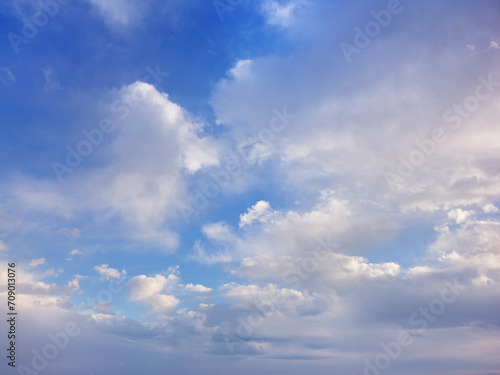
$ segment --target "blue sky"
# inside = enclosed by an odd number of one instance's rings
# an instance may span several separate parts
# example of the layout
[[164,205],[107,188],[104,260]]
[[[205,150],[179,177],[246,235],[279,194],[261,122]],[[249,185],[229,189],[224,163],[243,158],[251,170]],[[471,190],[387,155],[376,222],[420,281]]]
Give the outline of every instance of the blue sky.
[[[133,374],[146,370],[152,374],[306,373],[321,374],[500,374],[498,331],[500,190],[498,125],[500,98],[500,6],[494,1],[410,1],[260,0],[256,1],[6,0],[0,6],[0,173],[0,299],[7,301],[7,263],[16,261],[19,318],[16,368],[2,362],[2,374]],[[51,358],[52,333],[69,337]],[[7,326],[2,324],[1,339],[6,345]]]

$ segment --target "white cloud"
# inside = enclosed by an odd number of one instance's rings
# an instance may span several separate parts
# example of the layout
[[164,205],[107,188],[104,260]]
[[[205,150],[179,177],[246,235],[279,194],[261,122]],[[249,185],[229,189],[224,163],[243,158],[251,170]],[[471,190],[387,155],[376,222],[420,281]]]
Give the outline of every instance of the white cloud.
[[[298,198],[329,186],[338,191],[350,191],[359,198],[390,205],[394,204],[404,212],[409,210],[446,211],[468,204],[484,204],[500,200],[500,182],[492,163],[499,158],[498,137],[494,137],[495,118],[500,101],[496,92],[480,104],[471,116],[467,114],[460,129],[454,131],[442,116],[453,106],[450,102],[428,94],[429,88],[436,84],[432,69],[420,66],[421,53],[431,48],[424,44],[420,45],[421,50],[412,57],[406,56],[396,73],[382,69],[387,63],[385,54],[375,54],[375,49],[364,49],[359,57],[358,75],[355,82],[338,74],[347,64],[338,51],[323,49],[324,40],[338,40],[332,21],[335,15],[327,12],[323,15],[315,14],[318,4],[311,4],[311,12],[317,16],[315,22],[310,24],[313,32],[297,39],[291,56],[281,57],[274,55],[256,59],[245,66],[245,75],[232,74],[233,80],[221,79],[213,92],[212,103],[219,122],[227,125],[238,140],[249,134],[255,137],[263,124],[269,123],[272,108],[292,108],[296,116],[270,144],[274,158],[265,167],[279,173],[284,172],[288,190]],[[442,127],[448,137],[405,181],[399,192],[391,192],[384,176],[384,172],[398,170],[399,156],[406,157],[416,148],[415,141],[430,137],[433,128]],[[453,63],[456,68],[440,81],[440,90],[449,90],[445,82],[459,82],[453,93],[453,102],[461,103],[475,92],[479,82],[477,77],[463,74],[469,67],[465,61],[456,61],[442,50],[435,57],[443,67]],[[406,42],[389,34],[384,40],[386,48],[403,49]],[[484,78],[491,73],[496,83],[500,78],[500,70],[495,66],[487,63],[481,71]],[[373,72],[379,68],[384,73],[373,80]],[[331,64],[319,64],[316,69],[310,69],[318,61],[331,61]],[[285,2],[267,1],[267,5],[277,3],[286,8]],[[257,180],[262,177],[256,172],[250,175]],[[321,39],[314,34],[321,29]],[[375,59],[368,58],[374,52]],[[340,89],[349,86],[352,90]]]
[[498,42],[493,40],[491,41],[490,42],[490,43],[488,47],[488,51],[490,49],[500,49],[500,46]]
[[[196,242],[191,258],[203,262],[225,262],[238,261],[246,257],[254,257],[260,255],[300,255],[305,252],[313,250],[317,243],[327,238],[332,238],[332,243],[341,244],[346,251],[354,252],[376,243],[384,243],[399,227],[388,209],[375,202],[366,201],[361,203],[344,199],[337,193],[328,189],[321,192],[315,204],[310,210],[302,211],[289,210],[285,211],[273,211],[263,202],[250,209],[240,222],[247,224],[255,220],[261,220],[261,225],[258,229],[247,225],[241,225],[238,231],[234,231],[225,223],[214,223],[204,226],[203,231],[207,240]],[[358,235],[362,232],[363,236]]]
[[73,249],[70,253],[70,256],[65,259],[69,261],[73,260],[73,257],[77,255],[82,255],[83,253],[77,249]]
[[[45,263],[45,259],[34,259],[28,264],[28,268],[23,268],[21,264],[17,264],[18,270],[23,275],[22,279],[17,280],[18,286],[17,290],[19,295],[31,296],[25,302],[27,310],[38,304],[43,307],[54,306],[61,303],[65,300],[72,298],[74,293],[80,288],[78,279],[76,278],[67,282],[65,285],[57,285],[56,283],[48,284],[40,280],[42,278],[46,276],[53,276],[50,271],[54,273],[61,273],[61,269],[55,271],[52,269],[42,274],[36,274],[29,268],[34,268]],[[6,293],[7,287],[6,281],[0,281],[0,295]],[[0,271],[0,277],[4,277],[7,281],[7,269]]]
[[228,252],[219,252],[215,254],[207,252],[205,248],[198,239],[194,245],[192,254],[188,255],[188,260],[193,260],[200,263],[205,264],[209,264],[225,263],[233,261],[233,256]]
[[267,222],[272,219],[274,214],[270,206],[269,202],[263,201],[259,201],[254,205],[248,209],[246,213],[240,215],[240,219],[239,226],[240,228],[246,225],[249,225],[256,221],[261,222]]
[[[249,76],[249,74],[252,62],[252,61],[247,59],[245,60],[238,60],[235,65],[234,67],[229,70],[229,74],[233,79],[238,80],[243,80]],[[225,80],[221,82],[227,82]]]
[[7,245],[1,240],[0,241],[0,251],[7,251],[8,249]]
[[233,275],[254,280],[270,280],[284,284],[288,288],[301,288],[312,292],[330,288],[341,289],[347,285],[353,287],[367,281],[376,279],[385,280],[403,275],[400,265],[394,262],[370,263],[366,258],[358,256],[350,256],[323,249],[317,252],[305,252],[300,256],[272,256],[267,255],[245,258],[241,262],[238,268],[233,271]]
[[46,259],[44,258],[40,258],[38,259],[32,259],[28,265],[30,267],[36,267],[40,265],[44,264]]
[[109,268],[108,264],[101,264],[103,265],[95,266],[93,269],[97,271],[101,277],[107,280],[112,279],[119,279],[125,275],[126,275],[126,271],[122,269],[121,273],[118,269],[110,268]]
[[[414,343],[398,363],[400,372],[411,373],[414,363],[464,363],[491,372],[497,369],[500,249],[498,210],[491,202],[499,202],[497,115],[499,102],[494,98],[480,108],[462,130],[456,133],[416,170],[399,193],[388,192],[382,173],[397,164],[398,155],[407,155],[414,146],[414,139],[425,137],[441,122],[441,114],[453,101],[459,102],[473,91],[477,82],[468,78],[470,63],[450,52],[448,43],[433,46],[434,32],[423,43],[415,34],[388,29],[360,55],[353,75],[343,75],[335,48],[324,48],[324,40],[336,41],[335,14],[326,12],[313,27],[323,28],[321,43],[308,39],[287,57],[271,56],[237,64],[228,80],[219,82],[213,100],[218,121],[227,125],[233,139],[262,128],[262,124],[268,124],[274,107],[294,108],[297,117],[263,154],[272,151],[274,158],[258,156],[255,160],[267,159],[266,174],[282,171],[276,178],[285,185],[292,201],[300,196],[301,206],[271,211],[272,193],[239,217],[236,213],[231,224],[218,222],[202,225],[203,239],[195,243],[193,258],[206,263],[225,262],[224,268],[246,286],[230,283],[216,292],[229,303],[200,304],[197,312],[182,307],[176,293],[209,291],[201,284],[180,285],[177,274],[132,277],[128,284],[131,302],[161,312],[151,321],[140,323],[123,316],[117,317],[109,304],[100,304],[91,325],[82,325],[86,334],[71,344],[74,350],[60,352],[61,371],[77,363],[93,363],[91,358],[107,358],[98,366],[102,371],[123,363],[129,372],[137,372],[145,361],[152,364],[148,371],[157,375],[167,366],[174,373],[197,373],[201,362],[214,369],[222,357],[208,354],[228,354],[228,344],[244,359],[247,373],[262,371],[262,363],[278,363],[279,372],[296,375],[315,371],[306,367],[316,359],[324,366],[348,374],[381,352],[380,343],[395,340],[401,328],[411,330]],[[169,220],[174,220],[172,202],[185,197],[185,179],[217,164],[217,146],[211,138],[200,137],[202,126],[164,96],[145,84],[130,85],[112,99],[143,89],[152,96],[132,110],[121,129],[108,138],[111,146],[100,155],[103,167],[77,170],[62,189],[32,180],[18,186],[23,202],[45,213],[57,210],[60,217],[71,218],[91,211],[99,226],[113,221],[125,233],[146,240],[154,237],[175,248],[175,235],[169,232]],[[37,336],[22,358],[29,358],[31,347],[42,348],[48,338],[42,327],[53,328],[57,320],[68,322],[71,306],[63,305],[79,287],[77,276],[66,285],[46,284],[31,276],[23,290],[35,296],[26,310]],[[408,324],[409,315],[438,298],[444,280],[454,280],[464,289],[458,299],[421,334]],[[391,242],[401,228],[416,230],[436,224],[436,240],[426,248],[426,235],[418,241]],[[101,7],[116,23],[128,24],[127,9],[115,9],[110,1]],[[284,2],[266,2],[281,4],[271,12],[283,26],[291,14]],[[124,273],[103,264],[94,268],[105,278],[120,278]],[[388,71],[393,55],[385,51],[401,50],[411,41],[412,49]],[[238,336],[238,328],[250,317],[259,322],[246,337]],[[225,361],[223,372],[236,372],[242,361]],[[343,245],[338,249],[331,247],[314,252],[328,238]],[[448,11],[444,29],[458,22],[452,6]],[[249,174],[258,180],[262,171],[256,162]],[[460,25],[483,25],[460,17]],[[454,86],[451,95],[441,95],[449,89],[450,81]],[[1,282],[5,283],[5,270],[0,270]]]
[[223,242],[228,242],[232,241],[235,237],[232,233],[231,229],[227,224],[222,222],[212,223],[207,224],[202,227],[202,231],[207,238]]
[[262,11],[266,16],[269,24],[284,27],[288,27],[292,25],[296,17],[300,16],[301,13],[303,13],[304,9],[307,5],[307,2],[303,0],[290,0],[283,4],[279,1],[273,0],[265,0],[262,5]]
[[484,212],[487,213],[496,213],[500,212],[500,209],[498,208],[494,205],[490,203],[483,207]]
[[[355,65],[347,66],[338,50],[324,48],[324,40],[338,41],[334,10],[330,8],[311,28],[324,29],[318,39],[302,38],[287,56],[270,56],[240,62],[217,85],[211,98],[218,122],[228,127],[235,142],[257,133],[272,117],[272,108],[292,107],[296,116],[272,142],[272,158],[266,157],[265,174],[257,162],[252,165],[248,181],[257,180],[265,185],[262,175],[280,175],[278,183],[286,184],[287,199],[303,202],[297,207],[272,212],[270,197],[240,216],[239,227],[222,221],[203,226],[204,238],[194,245],[192,258],[208,263],[224,262],[233,277],[249,281],[249,285],[228,285],[218,292],[236,303],[223,310],[222,306],[208,320],[217,322],[217,316],[228,316],[227,333],[237,337],[233,342],[241,355],[267,357],[309,355],[313,358],[353,357],[362,350],[361,363],[367,354],[380,350],[380,341],[392,340],[402,327],[408,328],[408,317],[417,309],[438,297],[444,280],[456,278],[467,291],[425,334],[449,345],[448,349],[433,344],[433,349],[448,359],[456,355],[451,338],[467,330],[471,337],[488,331],[476,325],[477,320],[499,323],[486,306],[499,294],[494,288],[498,280],[498,222],[492,219],[487,222],[475,217],[480,208],[500,200],[498,170],[499,146],[496,134],[499,101],[497,93],[482,103],[459,131],[451,132],[449,124],[443,122],[443,114],[455,103],[462,103],[478,86],[477,76],[470,76],[470,61],[456,60],[449,48],[430,47],[430,37],[401,61],[396,70],[384,70],[392,57],[384,52],[403,48],[417,39],[415,34],[401,38],[399,32],[390,33],[364,50]],[[406,156],[415,148],[415,139],[427,138],[438,125],[446,129],[448,137],[406,181],[400,192],[389,191],[383,172],[397,168],[399,155]],[[239,340],[235,331],[239,321],[259,309],[251,306],[270,298],[271,292],[286,291],[292,302],[277,313],[266,314],[250,336]],[[438,224],[437,240],[428,246],[428,233],[423,233],[422,245],[393,240],[401,229],[421,230],[420,224],[430,229]],[[329,249],[327,258],[315,259],[317,240],[328,236],[342,245],[340,249]],[[276,24],[286,21],[289,14],[285,2],[271,2],[270,14],[276,14]],[[426,339],[412,347],[416,357],[433,358],[433,352],[425,347],[432,339]],[[300,315],[295,308],[303,303],[322,307],[317,315]],[[499,69],[489,62],[481,67],[484,78],[491,71],[497,82],[500,78]],[[480,289],[483,309],[471,313],[469,304]],[[348,338],[367,332],[368,345],[362,347]],[[438,66],[453,66],[453,71],[436,78],[434,60]],[[434,93],[437,88],[452,95],[446,99]],[[289,345],[290,327],[294,327],[294,346]],[[343,76],[344,69],[354,69],[355,75]],[[423,62],[430,55],[433,62],[432,68]],[[475,360],[483,357],[474,349]],[[451,335],[446,339],[439,332],[446,332]],[[463,52],[464,41],[457,48]]]
[[185,287],[187,291],[202,293],[208,293],[213,291],[213,289],[203,286],[205,285],[197,284],[195,285],[191,283],[185,285]]
[[[108,113],[115,120],[117,129],[111,134],[104,134],[105,142],[94,150],[88,158],[101,158],[105,161],[98,167],[86,168],[85,163],[63,176],[64,182],[43,182],[24,177],[11,181],[9,190],[13,199],[8,205],[19,212],[53,216],[58,218],[81,217],[90,212],[94,219],[85,222],[78,228],[61,228],[61,234],[77,236],[87,227],[107,238],[112,236],[152,243],[165,252],[174,252],[178,243],[177,235],[170,230],[171,223],[180,217],[178,209],[179,202],[190,202],[186,182],[192,174],[208,167],[218,165],[219,144],[211,137],[201,135],[204,124],[195,119],[182,108],[168,99],[168,95],[160,93],[150,84],[137,82],[118,91],[110,92],[108,104],[116,99],[123,110],[118,114]],[[62,153],[57,162],[64,162],[66,153]],[[95,123],[97,128],[101,119],[96,119]],[[131,97],[144,99],[135,102]]]
[[168,277],[161,275],[156,275],[153,277],[149,277],[142,275],[133,277],[127,284],[130,294],[130,298],[132,301],[144,303],[150,306],[153,310],[157,311],[168,312],[173,310],[178,304],[180,301],[174,296],[161,293],[178,284],[179,278],[171,273]]
[[232,288],[223,290],[221,294],[239,302],[233,307],[242,310],[253,310],[260,306],[265,306],[267,311],[270,313],[278,312],[288,314],[313,315],[319,314],[327,308],[327,304],[316,294],[305,295],[301,292],[297,290],[284,288],[280,289],[275,284],[268,284],[263,287],[256,285],[246,285],[242,286],[238,285]]
[[471,212],[465,211],[459,208],[458,209],[452,210],[448,212],[448,217],[449,217],[455,220],[457,224],[461,224],[467,220],[467,219],[471,214]]

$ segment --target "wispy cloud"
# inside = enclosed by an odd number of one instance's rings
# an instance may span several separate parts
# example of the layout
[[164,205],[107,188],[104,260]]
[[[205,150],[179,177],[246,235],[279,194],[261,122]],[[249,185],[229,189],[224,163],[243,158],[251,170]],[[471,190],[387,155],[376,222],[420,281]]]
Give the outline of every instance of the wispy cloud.
[[41,258],[37,259],[32,259],[28,265],[30,267],[36,267],[44,264],[46,259],[44,258]]

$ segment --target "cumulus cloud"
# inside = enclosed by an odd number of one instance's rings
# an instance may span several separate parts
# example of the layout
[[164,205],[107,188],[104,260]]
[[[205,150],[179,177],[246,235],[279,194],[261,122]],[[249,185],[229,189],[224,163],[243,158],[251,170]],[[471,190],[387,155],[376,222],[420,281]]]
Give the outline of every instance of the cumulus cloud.
[[[63,304],[73,297],[73,293],[80,289],[79,280],[75,278],[62,285],[54,283],[49,284],[40,280],[46,276],[54,276],[50,271],[40,274],[33,273],[33,268],[45,263],[45,259],[33,259],[28,265],[28,269],[18,265],[18,272],[22,272],[23,278],[17,280],[17,293],[21,296],[30,296],[27,308],[31,309],[37,304],[44,306],[54,306]],[[0,294],[7,294],[7,285],[5,281],[0,284]],[[0,271],[0,276],[7,280],[7,269]],[[53,270],[52,268],[52,272],[59,272]]]
[[147,304],[155,311],[168,312],[173,310],[178,304],[180,302],[175,296],[162,293],[167,290],[178,284],[179,278],[172,274],[171,274],[166,277],[162,275],[157,275],[150,277],[143,275],[133,277],[127,284],[130,294],[130,299],[135,302],[139,302]]
[[286,314],[298,314],[305,315],[318,314],[322,312],[327,308],[327,304],[317,294],[306,294],[294,289],[278,288],[273,284],[268,284],[263,287],[256,285],[239,285],[223,290],[222,295],[237,301],[233,308],[250,311],[255,309],[259,306],[266,306],[270,313],[278,312]]
[[[366,201],[361,203],[342,198],[337,192],[327,189],[321,192],[316,202],[310,210],[302,211],[295,210],[273,211],[267,202],[257,203],[245,213],[240,215],[240,225],[237,231],[224,222],[206,224],[203,229],[206,239],[195,244],[191,258],[204,262],[223,262],[238,261],[244,258],[259,255],[269,255],[302,254],[313,249],[319,241],[332,238],[331,246],[343,245],[345,251],[353,252],[366,247],[371,242],[383,242],[397,230],[398,225],[391,216],[389,210],[379,206],[378,203]],[[260,228],[254,228],[247,224],[260,220]],[[359,231],[363,232],[363,238],[358,235]]]
[[[500,77],[497,65],[483,59],[471,75],[470,62],[463,54],[464,37],[448,45],[433,32],[423,36],[421,27],[412,28],[415,12],[406,12],[406,20],[396,20],[349,65],[335,46],[340,42],[337,25],[347,17],[325,1],[310,3],[321,15],[287,54],[240,60],[216,86],[211,100],[218,123],[226,126],[235,143],[270,123],[274,108],[293,108],[295,117],[267,148],[254,151],[241,194],[255,181],[262,182],[262,168],[287,190],[278,210],[271,192],[250,202],[237,212],[227,210],[228,222],[211,216],[200,224],[203,238],[196,241],[190,259],[219,266],[233,281],[213,290],[201,284],[181,284],[177,272],[136,275],[127,284],[130,302],[156,312],[141,322],[120,315],[121,306],[98,302],[90,324],[82,324],[86,333],[75,345],[86,358],[73,358],[70,349],[61,354],[67,367],[106,354],[106,361],[95,371],[109,370],[130,357],[128,372],[140,371],[140,364],[151,363],[150,373],[162,373],[166,365],[175,373],[198,373],[200,363],[226,373],[241,370],[241,361],[220,361],[220,354],[243,355],[248,373],[262,371],[262,363],[270,364],[272,371],[300,374],[313,372],[310,363],[321,363],[321,371],[362,372],[365,358],[375,358],[381,351],[381,344],[396,340],[402,329],[410,332],[413,342],[391,370],[416,375],[415,362],[450,372],[463,371],[463,365],[491,372],[497,369],[500,252],[498,150],[498,96],[492,95],[465,119],[459,131],[452,131],[442,115],[475,93],[478,75]],[[24,179],[10,191],[27,206],[43,214],[54,212],[67,219],[89,214],[106,230],[118,228],[129,238],[160,241],[170,252],[178,242],[170,224],[175,218],[175,202],[186,198],[186,181],[218,165],[218,142],[203,134],[203,125],[149,84],[136,83],[111,94],[112,100],[147,94],[124,118],[120,128],[109,139],[101,164],[75,170],[63,187]],[[56,320],[75,318],[68,301],[79,288],[80,276],[60,285],[45,283],[31,275],[19,290],[34,296],[27,312],[39,326],[57,327]],[[397,170],[399,163],[419,147],[414,141],[429,137],[439,125],[448,137],[392,192],[383,173]],[[290,27],[298,1],[264,1],[264,7],[270,24]],[[446,21],[435,23],[437,30],[451,33],[457,24],[478,35],[484,23],[455,12],[456,4],[450,1]],[[130,23],[129,3],[103,1],[99,9],[120,25]],[[126,274],[105,264],[93,267],[104,279],[117,280]],[[454,301],[444,304],[442,290],[445,286],[457,290]],[[37,347],[43,347],[45,338],[34,324]],[[415,314],[427,324],[421,331],[410,317]],[[436,311],[440,300],[445,309],[429,319],[422,314]],[[394,66],[394,55],[386,52],[408,50]],[[443,10],[439,4],[429,3],[429,10]],[[334,47],[325,49],[325,39]],[[124,7],[110,14],[121,3]]]
[[[468,68],[468,62],[452,60],[444,51],[432,54],[439,64],[453,64],[454,68],[447,78],[435,81],[432,67],[421,61],[422,54],[431,53],[428,45],[420,44],[415,57],[406,56],[397,71],[389,71],[382,68],[388,55],[375,53],[380,47],[371,46],[363,51],[357,62],[355,82],[337,72],[350,68],[339,49],[326,51],[321,46],[325,39],[337,40],[334,24],[330,22],[335,16],[331,9],[323,15],[317,15],[316,24],[326,27],[318,40],[315,33],[309,34],[297,43],[293,63],[286,57],[272,55],[252,60],[252,64],[245,64],[245,73],[220,80],[213,93],[212,102],[219,122],[226,124],[236,134],[247,132],[256,135],[263,124],[268,123],[271,106],[293,108],[295,117],[281,134],[270,142],[276,162],[266,165],[287,174],[287,184],[299,197],[325,186],[355,192],[364,198],[398,205],[403,210],[450,210],[466,204],[485,204],[498,201],[499,180],[491,161],[498,158],[498,139],[491,136],[499,100],[497,88],[471,112],[463,116],[459,130],[451,128],[450,113],[454,114],[454,104],[460,105],[473,96],[480,82],[479,75],[469,76],[463,74]],[[406,177],[397,191],[391,191],[384,176],[386,172],[396,173],[402,157],[405,161],[414,150],[419,150],[415,142],[431,137],[432,131],[440,127],[446,136],[444,143],[438,144],[428,157]],[[451,101],[429,94],[428,88],[439,84],[444,93],[451,81],[458,82]],[[481,73],[484,80],[491,75],[494,82],[498,82],[500,75],[497,67],[484,63]],[[405,41],[391,34],[384,37],[385,48],[404,48]],[[373,71],[379,71],[378,78],[371,79]],[[321,84],[313,78],[319,75],[323,78]],[[316,61],[330,61],[330,64],[317,64]]]
[[[164,252],[174,252],[178,243],[177,235],[170,229],[171,223],[180,217],[178,209],[179,202],[189,202],[186,184],[188,177],[204,168],[218,165],[219,144],[211,137],[201,135],[204,124],[194,118],[182,108],[169,100],[168,95],[160,93],[150,84],[137,82],[120,90],[109,92],[109,102],[117,101],[112,108],[120,108],[114,134],[106,135],[110,142],[97,147],[91,157],[106,156],[104,165],[88,168],[82,165],[64,175],[63,183],[40,182],[24,176],[11,183],[10,189],[13,201],[8,204],[11,208],[27,210],[32,215],[52,215],[56,218],[81,217],[91,211],[94,221],[83,221],[83,225],[94,227],[96,222],[102,230],[101,236],[109,237],[111,232],[140,242],[153,243]],[[59,233],[71,236],[79,236],[82,228],[62,228]],[[106,226],[113,226],[115,230],[106,230]],[[64,162],[64,152],[58,162]],[[132,97],[141,99],[133,101]]]

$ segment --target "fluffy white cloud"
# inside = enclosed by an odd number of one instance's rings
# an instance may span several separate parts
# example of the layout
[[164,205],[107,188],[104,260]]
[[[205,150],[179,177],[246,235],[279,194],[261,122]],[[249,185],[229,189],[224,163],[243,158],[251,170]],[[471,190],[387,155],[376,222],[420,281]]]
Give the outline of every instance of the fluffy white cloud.
[[[238,261],[244,258],[259,255],[272,255],[302,254],[315,248],[319,242],[324,241],[328,238],[332,240],[330,245],[341,244],[345,251],[353,252],[366,247],[370,244],[387,241],[387,236],[392,236],[399,226],[392,217],[390,209],[375,202],[366,201],[362,202],[356,202],[341,198],[338,193],[328,189],[321,192],[316,202],[309,211],[290,210],[286,211],[274,211],[267,202],[261,201],[240,216],[239,230],[237,232],[226,223],[213,223],[203,226],[203,232],[207,241],[197,241],[191,258],[207,263]],[[253,222],[258,224],[252,226],[246,225]],[[358,236],[361,231],[364,236]]]
[[327,308],[327,304],[316,294],[305,294],[295,289],[279,288],[273,284],[268,284],[263,287],[256,285],[238,285],[222,291],[222,295],[237,301],[233,308],[243,310],[254,310],[259,307],[265,306],[265,309],[270,313],[278,312],[286,314],[297,314],[305,315],[318,314],[322,312]]
[[273,218],[273,212],[271,209],[269,202],[263,201],[259,201],[254,205],[248,209],[246,213],[240,215],[239,227],[242,227],[246,225],[252,224],[253,221],[265,222]]
[[[99,302],[81,342],[73,342],[78,358],[66,350],[60,372],[74,372],[105,353],[106,360],[95,371],[115,371],[128,358],[124,372],[136,373],[145,362],[151,374],[162,373],[166,365],[174,373],[199,373],[199,363],[209,369],[215,362],[220,373],[233,373],[242,361],[221,361],[218,355],[236,353],[245,357],[246,372],[258,372],[266,364],[271,372],[293,374],[320,372],[363,373],[363,361],[381,353],[381,344],[396,340],[402,328],[409,331],[414,342],[390,369],[413,375],[417,363],[450,372],[463,371],[464,364],[491,372],[497,370],[500,250],[498,209],[499,193],[497,124],[499,101],[495,93],[464,120],[462,128],[452,132],[442,114],[474,93],[478,74],[500,77],[497,65],[486,59],[471,61],[463,54],[463,46],[485,31],[475,17],[462,18],[450,0],[446,21],[434,23],[437,29],[455,34],[461,52],[431,33],[424,37],[413,16],[416,12],[406,12],[408,19],[395,20],[348,65],[338,48],[338,25],[349,18],[329,1],[316,1],[308,11],[321,13],[286,54],[239,61],[216,86],[212,99],[217,121],[228,128],[227,138],[236,142],[254,136],[273,119],[275,108],[293,108],[294,117],[269,144],[257,143],[245,159],[249,164],[240,193],[272,174],[289,195],[285,201],[297,201],[297,205],[274,210],[273,194],[263,197],[245,212],[231,213],[233,222],[202,223],[203,239],[195,243],[191,258],[210,264],[218,263],[243,285],[232,282],[214,291],[200,284],[180,284],[178,274],[135,275],[126,285],[133,304],[149,307],[158,314],[147,316],[153,321],[141,323],[120,315],[114,305]],[[68,220],[90,214],[104,232],[162,244],[171,251],[178,243],[169,223],[176,219],[175,203],[186,198],[186,180],[203,174],[204,169],[219,164],[217,141],[202,135],[204,126],[150,85],[138,82],[110,95],[129,106],[115,113],[125,117],[96,154],[95,164],[74,171],[63,186],[21,178],[9,191],[29,212],[54,213]],[[63,285],[42,283],[40,274],[19,287],[34,297],[26,312],[38,326],[56,327],[56,320],[73,318],[68,301],[79,288],[79,276]],[[418,148],[414,140],[427,138],[438,125],[444,128],[447,138],[391,192],[383,173],[397,170],[399,162]],[[293,29],[298,1],[269,1],[262,2],[268,23]],[[92,2],[112,23],[129,25],[139,4],[128,1]],[[427,328],[420,332],[408,318],[424,308],[435,312],[448,281],[459,290],[456,300],[446,304],[443,312],[427,320]],[[104,278],[121,278],[123,273],[104,264],[95,268]],[[44,346],[41,330],[34,324],[36,348]],[[441,14],[439,5],[429,3],[426,14]],[[434,226],[437,233],[420,242],[418,237]],[[472,32],[453,33],[456,24]],[[406,51],[395,63],[393,51]],[[322,368],[310,371],[311,358]],[[146,93],[141,103],[129,99]],[[360,12],[357,4],[350,12]]]
[[[421,306],[426,306],[438,296],[446,280],[458,280],[462,293],[412,346],[409,356],[423,361],[437,358],[458,359],[452,339],[465,335],[489,345],[491,337],[483,324],[498,326],[498,319],[489,312],[497,307],[498,259],[498,203],[500,199],[500,179],[496,162],[500,157],[497,130],[500,72],[496,63],[482,58],[456,60],[453,56],[464,54],[465,41],[442,48],[418,37],[416,28],[401,38],[401,24],[394,18],[382,37],[375,39],[348,64],[337,47],[350,33],[339,36],[335,21],[339,22],[343,7],[323,7],[326,2],[316,2],[306,11],[315,14],[315,21],[294,43],[294,51],[284,56],[273,55],[236,63],[228,78],[220,80],[213,93],[212,102],[219,123],[226,125],[237,142],[256,135],[272,117],[272,108],[288,107],[295,116],[280,134],[272,139],[260,157],[247,154],[250,167],[245,179],[263,184],[261,161],[265,161],[265,174],[280,175],[279,183],[271,187],[287,194],[288,200],[297,200],[297,206],[272,212],[270,198],[241,214],[238,229],[224,223],[210,224],[224,231],[205,231],[205,238],[196,244],[192,257],[206,263],[225,262],[232,275],[252,283],[243,287],[232,285],[241,310],[235,315],[224,312],[229,317],[227,327],[221,324],[220,335],[228,337],[236,353],[249,356],[309,355],[313,358],[355,358],[357,350],[376,355],[382,341],[394,340],[401,328],[413,329],[407,319]],[[293,289],[302,295],[317,293],[327,303],[323,313],[308,318],[265,314],[259,315],[259,309],[248,305],[267,298],[261,292],[271,283],[278,289]],[[393,192],[383,174],[389,171],[398,174],[398,166],[416,150],[424,155],[422,163],[411,170]],[[270,24],[288,26],[293,2],[265,1],[263,9]],[[436,234],[419,244],[394,240],[397,235],[417,224],[423,237],[436,226]],[[437,127],[442,129],[445,139],[425,155],[420,149],[423,139],[430,139]],[[410,43],[414,48],[395,69],[385,69],[394,57],[392,51],[405,49]],[[453,129],[449,118],[461,106],[471,107],[477,100],[478,106],[461,117],[459,128]],[[329,237],[341,246],[315,254],[317,240]],[[474,99],[477,88],[485,79],[494,81],[485,100]],[[480,363],[484,358],[479,350],[467,345],[471,362]],[[362,347],[349,339],[358,335],[366,337],[367,345]],[[287,345],[290,327],[294,327],[294,345]],[[467,37],[472,40],[483,38],[482,30]],[[447,66],[446,73],[437,75],[436,66]],[[425,346],[435,339],[440,343],[428,350]],[[249,311],[254,312],[253,319],[262,323],[252,326]],[[247,336],[238,335],[247,323]],[[467,23],[459,14],[450,18]],[[331,42],[332,48],[324,49],[325,40]],[[319,6],[324,14],[314,13]],[[280,182],[287,188],[279,190]]]
[[128,283],[127,286],[130,292],[130,298],[132,301],[145,303],[151,307],[154,311],[168,312],[173,310],[180,301],[174,296],[161,293],[178,284],[179,278],[172,274],[171,274],[166,277],[162,275],[156,275],[153,277],[149,277],[142,275],[133,277]]
[[[36,221],[37,215],[53,215],[55,219],[81,218],[90,212],[94,220],[83,221],[80,229],[62,229],[62,234],[77,235],[86,227],[106,238],[120,236],[142,242],[149,242],[166,252],[174,251],[178,243],[177,235],[170,230],[171,223],[180,217],[178,209],[179,203],[189,201],[185,180],[201,169],[218,165],[219,144],[211,137],[201,135],[204,124],[194,118],[182,108],[169,100],[168,95],[160,93],[150,84],[137,82],[117,91],[110,92],[107,103],[115,103],[106,108],[116,127],[112,134],[102,134],[103,140],[88,157],[103,160],[98,166],[87,167],[85,163],[64,174],[62,183],[40,182],[23,176],[13,181],[5,190],[10,190],[13,200],[5,205],[6,211],[14,211]],[[58,162],[65,162],[63,156]],[[95,121],[97,128],[100,120]],[[75,150],[78,145],[71,145]],[[95,131],[91,128],[86,131]]]
[[[252,60],[251,64],[237,63],[235,70],[245,72],[220,81],[213,93],[212,101],[219,122],[231,128],[235,138],[240,139],[248,134],[256,137],[263,124],[269,123],[273,107],[293,108],[294,119],[267,146],[276,160],[266,166],[285,174],[288,191],[295,192],[297,199],[327,186],[339,191],[350,191],[360,198],[395,205],[403,211],[418,209],[428,211],[449,210],[470,204],[493,204],[499,200],[500,182],[493,162],[499,158],[498,137],[494,136],[500,77],[500,72],[494,64],[478,61],[480,73],[466,76],[470,61],[456,61],[446,52],[431,53],[429,45],[422,44],[400,62],[396,71],[384,69],[390,54],[376,53],[387,48],[401,50],[406,42],[392,34],[384,36],[384,48],[376,43],[361,51],[353,73],[348,75],[338,73],[355,67],[344,60],[340,48],[323,49],[324,40],[338,41],[332,7],[322,15],[315,13],[316,21],[310,28],[323,27],[320,39],[314,31],[299,39],[293,57],[269,56]],[[406,160],[420,150],[415,142],[430,138],[436,128],[442,128],[445,141],[436,146],[419,166],[403,178],[396,191],[391,191],[385,177],[386,172],[397,173],[402,158]],[[478,100],[478,106],[461,117],[459,129],[452,129],[450,118],[465,101],[473,102],[477,86],[491,75],[493,83],[488,86],[490,90],[485,100]],[[433,68],[421,61],[432,54],[439,65],[455,67],[438,81],[434,79]],[[442,93],[448,90],[451,81],[457,86],[450,101],[432,93],[438,84]],[[267,8],[290,9],[292,2],[266,1]],[[318,4],[310,5],[314,13]]]

